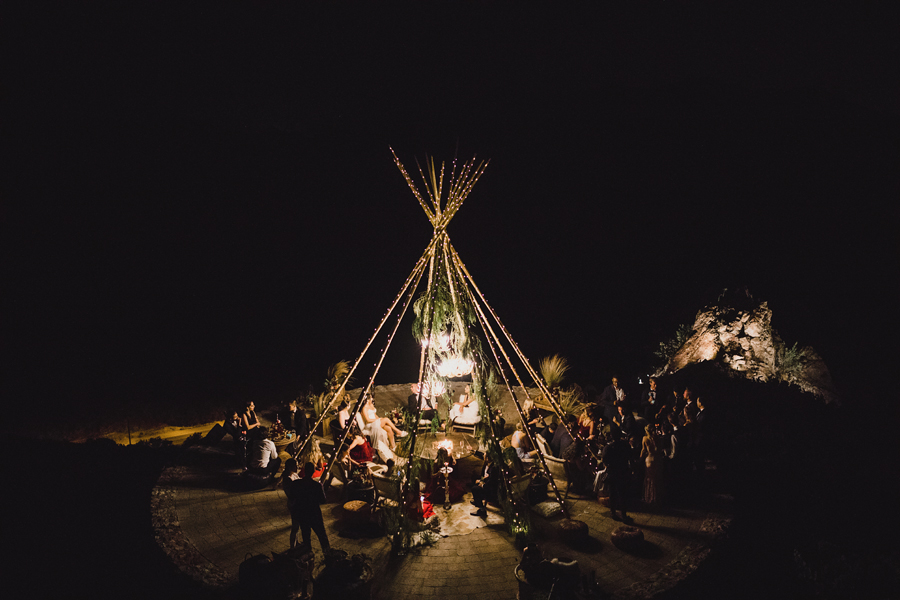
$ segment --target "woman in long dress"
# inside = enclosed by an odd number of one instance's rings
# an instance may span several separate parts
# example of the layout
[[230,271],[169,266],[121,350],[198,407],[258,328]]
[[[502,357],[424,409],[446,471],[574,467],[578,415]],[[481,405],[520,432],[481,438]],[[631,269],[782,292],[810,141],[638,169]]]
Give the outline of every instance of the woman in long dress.
[[651,426],[647,425],[645,429],[645,434],[642,444],[641,457],[644,458],[646,467],[644,481],[643,500],[648,505],[656,505],[661,502],[663,495],[664,461],[666,456],[665,450],[661,446],[661,440]]
[[480,417],[478,413],[479,408],[474,396],[471,394],[470,385],[466,385],[464,391],[456,402],[452,406],[449,413],[449,418],[451,422],[457,421],[460,423],[474,423],[479,421]]
[[386,434],[390,449],[394,450],[396,446],[396,437],[403,437],[408,434],[395,426],[390,419],[382,417],[378,417],[372,396],[369,396],[362,409],[362,419],[364,423],[363,429],[364,433],[373,439],[378,440],[378,429],[382,429]]

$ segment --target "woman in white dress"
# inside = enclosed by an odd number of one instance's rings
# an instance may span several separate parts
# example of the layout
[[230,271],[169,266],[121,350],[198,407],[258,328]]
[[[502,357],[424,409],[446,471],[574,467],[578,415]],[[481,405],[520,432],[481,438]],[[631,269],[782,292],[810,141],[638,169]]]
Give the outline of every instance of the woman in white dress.
[[396,437],[405,437],[406,433],[395,426],[390,419],[382,417],[378,417],[374,402],[373,397],[369,396],[361,411],[363,423],[364,421],[363,431],[366,435],[377,441],[379,438],[379,429],[383,430],[387,437],[390,449],[394,450],[396,443]]
[[478,412],[478,403],[470,392],[470,385],[466,385],[464,391],[460,396],[457,402],[452,405],[449,416],[451,422],[456,422],[470,424],[478,422],[480,419]]

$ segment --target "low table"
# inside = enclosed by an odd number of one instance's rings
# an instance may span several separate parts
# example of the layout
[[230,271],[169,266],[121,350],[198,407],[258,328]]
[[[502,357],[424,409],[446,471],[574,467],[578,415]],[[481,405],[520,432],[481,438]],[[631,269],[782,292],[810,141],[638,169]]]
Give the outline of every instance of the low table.
[[418,435],[416,441],[415,454],[421,458],[432,460],[436,458],[439,447],[443,444],[453,444],[449,452],[452,458],[458,460],[469,456],[478,450],[478,444],[473,435],[461,432],[444,432],[432,433],[428,432]]

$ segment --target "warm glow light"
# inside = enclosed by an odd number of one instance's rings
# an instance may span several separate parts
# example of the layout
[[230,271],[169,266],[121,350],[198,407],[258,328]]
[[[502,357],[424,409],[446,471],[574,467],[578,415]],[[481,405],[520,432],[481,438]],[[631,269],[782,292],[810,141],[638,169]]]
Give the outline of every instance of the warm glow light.
[[[437,338],[437,346],[439,351],[444,352],[448,352],[450,349],[449,341],[450,343],[450,336],[446,333],[441,333]],[[421,342],[421,345],[426,348],[429,346],[429,340],[424,338]]]
[[444,448],[448,453],[452,453],[453,449],[453,441],[449,439],[445,439],[437,443],[437,448]]
[[446,359],[436,366],[436,370],[438,374],[444,377],[460,377],[472,373],[474,366],[474,362],[472,361],[457,357]]

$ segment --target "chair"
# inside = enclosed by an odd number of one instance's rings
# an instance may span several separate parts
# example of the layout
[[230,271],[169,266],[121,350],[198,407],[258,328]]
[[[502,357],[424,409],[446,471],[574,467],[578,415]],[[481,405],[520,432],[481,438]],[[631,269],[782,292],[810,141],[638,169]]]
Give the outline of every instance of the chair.
[[460,423],[455,421],[451,423],[450,431],[455,432],[459,432],[468,433],[474,435],[476,431],[477,423],[467,424],[469,423]]
[[532,475],[528,472],[527,474],[513,478],[509,482],[510,491],[512,496],[515,501],[521,501],[527,503],[527,492],[532,480]]
[[550,447],[544,438],[539,433],[535,437],[539,449],[558,489],[565,485],[565,498],[567,498],[569,490],[568,479],[565,469],[566,461],[553,456]]
[[371,477],[376,493],[376,498],[375,502],[376,506],[386,504],[390,506],[400,506],[400,498],[399,491],[396,480],[378,473],[373,472]]
[[475,433],[476,425],[481,421],[480,410],[480,404],[477,400],[472,402],[460,411],[455,406],[451,409],[449,418],[452,422],[451,426],[451,430],[458,431],[462,431],[473,434]]
[[330,485],[331,480],[336,479],[342,484],[339,495],[339,500],[343,500],[346,494],[347,489],[348,479],[344,466],[339,460],[335,460],[329,472],[327,479]]

